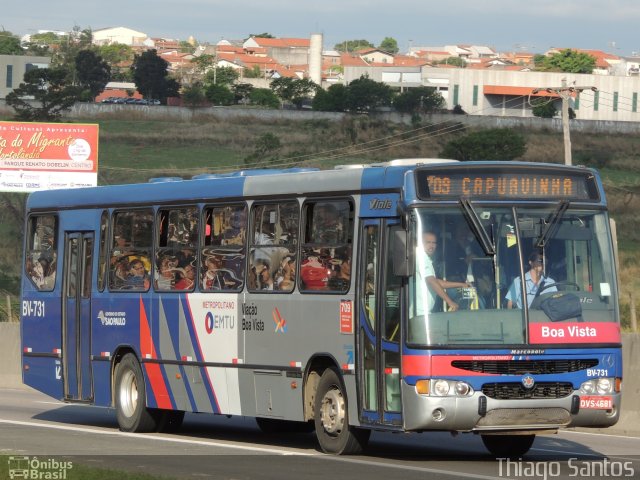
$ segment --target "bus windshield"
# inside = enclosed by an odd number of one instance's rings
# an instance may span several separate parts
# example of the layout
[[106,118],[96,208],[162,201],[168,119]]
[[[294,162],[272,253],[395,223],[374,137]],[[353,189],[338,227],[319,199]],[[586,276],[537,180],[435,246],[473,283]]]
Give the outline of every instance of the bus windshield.
[[459,206],[419,208],[413,211],[413,226],[416,243],[416,270],[409,283],[409,305],[407,343],[418,346],[471,345],[514,345],[544,342],[532,332],[554,333],[560,325],[602,323],[615,324],[618,320],[614,259],[610,241],[608,217],[604,211],[573,208],[566,202],[547,207],[489,207],[462,201]]

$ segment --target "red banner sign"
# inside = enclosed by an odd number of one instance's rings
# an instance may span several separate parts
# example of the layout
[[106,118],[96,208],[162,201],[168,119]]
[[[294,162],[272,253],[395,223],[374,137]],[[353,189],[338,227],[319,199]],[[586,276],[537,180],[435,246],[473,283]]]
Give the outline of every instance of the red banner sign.
[[98,138],[99,126],[94,124],[30,123],[14,122],[0,122],[0,191],[28,192],[38,190],[97,186],[98,152]]
[[530,343],[535,344],[552,344],[575,343],[620,343],[621,339],[619,324],[611,322],[602,323],[594,322],[573,322],[571,323],[538,323],[530,324],[529,332],[530,334]]

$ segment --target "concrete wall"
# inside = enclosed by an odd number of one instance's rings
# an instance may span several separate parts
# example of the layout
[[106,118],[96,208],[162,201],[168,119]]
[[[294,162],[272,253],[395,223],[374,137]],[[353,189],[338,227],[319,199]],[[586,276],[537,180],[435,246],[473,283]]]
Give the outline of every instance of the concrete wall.
[[[94,120],[120,118],[125,116],[129,119],[173,119],[180,121],[202,120],[208,117],[224,120],[235,119],[256,119],[262,121],[285,120],[310,121],[314,120],[341,121],[347,118],[365,118],[361,116],[338,112],[323,112],[307,110],[280,110],[234,107],[201,107],[193,108],[185,107],[130,105],[90,103],[77,103],[65,116],[69,119]],[[441,125],[448,122],[456,122],[474,128],[523,128],[537,131],[546,130],[562,132],[562,123],[560,118],[546,119],[534,117],[483,116],[473,115],[433,114],[422,116],[422,124]],[[640,134],[640,121],[579,120],[575,119],[571,121],[571,132],[611,134]],[[393,112],[370,114],[369,118],[411,125],[411,116]],[[0,99],[0,117],[11,119],[15,113],[11,107],[7,107],[3,99]]]
[[[640,435],[640,404],[638,400],[640,396],[640,334],[623,334],[623,356],[624,372],[622,416],[617,425],[611,428],[600,430],[604,433],[636,435]],[[21,378],[20,325],[15,323],[0,322],[0,388],[23,388]]]
[[0,322],[0,388],[22,388],[21,363],[20,338],[20,324],[16,322]]

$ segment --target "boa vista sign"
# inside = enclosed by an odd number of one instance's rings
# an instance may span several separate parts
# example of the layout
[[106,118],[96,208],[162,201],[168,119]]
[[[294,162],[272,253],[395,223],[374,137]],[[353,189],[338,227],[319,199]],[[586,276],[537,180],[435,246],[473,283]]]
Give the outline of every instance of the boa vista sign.
[[97,186],[98,152],[98,142],[99,124],[32,123],[28,122],[0,122],[0,191],[19,192],[27,192],[52,189],[88,187]]

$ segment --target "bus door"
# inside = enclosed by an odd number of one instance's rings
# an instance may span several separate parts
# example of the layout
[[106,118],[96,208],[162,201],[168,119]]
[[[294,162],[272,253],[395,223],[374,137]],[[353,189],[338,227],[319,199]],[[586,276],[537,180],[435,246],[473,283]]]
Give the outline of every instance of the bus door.
[[62,345],[62,357],[65,400],[88,401],[93,397],[90,354],[91,336],[91,279],[94,238],[93,233],[79,232],[67,232],[65,236],[62,325],[63,338]]
[[389,240],[392,230],[400,227],[394,222],[375,220],[368,220],[363,223],[360,237],[362,242],[362,259],[360,280],[359,339],[359,383],[361,411],[360,416],[362,424],[402,425],[400,386],[400,324],[402,301],[402,280],[394,275],[388,250]]

